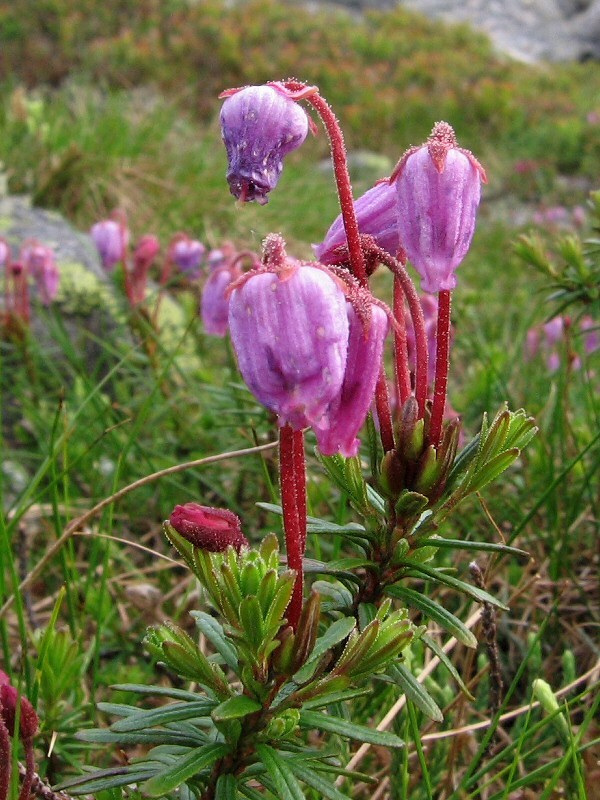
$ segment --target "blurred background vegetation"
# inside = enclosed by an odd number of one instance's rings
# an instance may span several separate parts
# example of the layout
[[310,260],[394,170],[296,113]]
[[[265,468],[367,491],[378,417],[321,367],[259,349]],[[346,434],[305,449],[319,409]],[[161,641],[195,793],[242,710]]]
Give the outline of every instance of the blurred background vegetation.
[[[164,244],[180,229],[215,247],[226,238],[257,251],[266,232],[282,231],[292,254],[308,257],[338,212],[323,131],[288,158],[281,182],[267,207],[241,207],[228,195],[218,122],[219,92],[225,88],[292,76],[318,85],[339,116],[349,146],[356,195],[390,172],[404,150],[425,140],[436,120],[446,119],[487,169],[488,179],[473,249],[458,274],[450,397],[471,435],[504,400],[535,415],[542,430],[516,470],[480,504],[472,503],[452,525],[455,538],[510,538],[533,554],[531,564],[499,562],[488,571],[489,589],[512,604],[499,629],[504,675],[517,703],[530,701],[532,679],[541,676],[563,687],[598,661],[597,537],[598,533],[598,356],[586,358],[576,334],[561,342],[561,367],[551,374],[543,357],[524,362],[527,330],[555,314],[553,280],[513,250],[518,235],[533,228],[563,269],[564,236],[593,237],[599,222],[586,205],[600,173],[600,63],[522,65],[494,52],[486,38],[465,27],[435,23],[400,9],[353,16],[329,6],[321,11],[269,0],[230,3],[223,0],[4,0],[0,1],[0,170],[10,193],[31,195],[35,204],[61,212],[83,231],[117,207],[126,210],[134,237],[155,232]],[[2,441],[5,482],[4,553],[14,552],[0,577],[3,594],[43,557],[46,543],[61,535],[65,522],[122,486],[175,463],[273,439],[276,427],[241,384],[228,343],[205,337],[195,319],[195,298],[180,296],[185,324],[176,345],[160,343],[161,367],[158,375],[132,343],[124,322],[102,344],[111,371],[99,376],[74,348],[57,313],[38,310],[65,358],[57,365],[33,342],[27,366],[11,344],[2,344],[2,392],[18,410]],[[276,524],[253,505],[273,498],[274,462],[268,455],[174,475],[144,487],[105,512],[55,559],[10,616],[0,621],[0,644],[5,661],[21,666],[28,689],[33,690],[41,635],[63,583],[67,588],[61,629],[46,635],[46,676],[40,690],[45,709],[44,752],[58,730],[58,740],[42,771],[52,781],[101,755],[85,753],[72,734],[97,716],[93,703],[113,681],[151,681],[154,667],[140,656],[138,642],[147,623],[169,616],[185,623],[196,588],[169,564],[133,548],[140,543],[166,555],[159,524],[175,503],[193,500],[230,507],[246,517],[252,542]],[[569,747],[551,725],[535,727],[542,711],[510,728],[511,741],[490,768],[491,798],[507,798],[510,791],[534,791],[524,797],[549,798],[571,767]],[[455,660],[477,698],[471,706],[448,679],[427,686],[448,713],[447,728],[487,715],[485,661],[459,648]],[[463,776],[475,750],[471,741],[450,738],[427,746],[431,784],[451,786],[454,775]],[[594,780],[593,753],[598,741],[587,682],[569,699],[571,733],[581,723],[590,773],[568,795],[580,798]],[[345,498],[332,496],[315,463],[311,464],[310,507],[341,523],[351,518]],[[431,797],[412,761],[390,766],[379,753],[372,768],[404,775],[391,796]],[[380,688],[360,709],[365,722],[380,718],[382,705],[393,701],[389,688]],[[315,557],[338,556],[344,543],[315,540],[309,544]],[[567,311],[575,317],[599,311],[590,293]],[[447,592],[442,600],[464,620],[469,605]],[[379,295],[389,298],[390,280],[378,275],[373,283]],[[485,797],[485,781],[470,786],[460,797]],[[520,768],[510,773],[514,747],[521,753]],[[464,574],[468,558],[447,563]],[[573,370],[575,351],[584,358],[581,370]],[[588,254],[598,264],[597,243]]]

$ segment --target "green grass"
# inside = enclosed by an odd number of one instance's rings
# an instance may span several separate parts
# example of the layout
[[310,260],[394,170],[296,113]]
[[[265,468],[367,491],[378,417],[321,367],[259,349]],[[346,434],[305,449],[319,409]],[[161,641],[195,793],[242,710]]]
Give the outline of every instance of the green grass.
[[[485,656],[456,646],[450,657],[475,699],[468,700],[442,665],[424,683],[445,714],[444,724],[434,726],[412,702],[391,723],[410,745],[390,758],[371,747],[359,768],[385,782],[382,797],[504,799],[526,789],[536,797],[593,798],[593,762],[598,749],[597,688],[591,675],[561,694],[555,712],[532,705],[534,679],[544,677],[556,693],[590,672],[598,660],[595,545],[598,533],[598,352],[576,373],[566,365],[550,375],[543,359],[523,360],[526,330],[549,315],[549,283],[513,256],[507,209],[525,203],[580,202],[600,163],[600,128],[585,119],[598,97],[600,69],[594,64],[531,68],[493,57],[485,40],[460,27],[448,30],[400,12],[368,15],[365,22],[293,12],[268,2],[238,4],[228,12],[217,1],[204,4],[164,4],[179,22],[166,29],[145,4],[92,6],[48,1],[42,26],[41,4],[0,4],[0,26],[9,39],[0,60],[5,79],[0,118],[0,153],[11,191],[31,193],[37,202],[63,212],[83,229],[118,206],[127,210],[135,236],[155,231],[165,244],[175,231],[183,229],[214,246],[226,238],[257,251],[269,230],[282,231],[292,253],[307,257],[338,211],[330,176],[317,165],[327,156],[325,135],[312,139],[291,157],[267,208],[241,207],[228,195],[216,116],[219,88],[291,74],[319,83],[337,111],[351,145],[380,151],[393,162],[406,147],[425,138],[434,120],[445,116],[489,169],[490,183],[473,249],[459,273],[450,397],[470,433],[505,400],[536,415],[541,432],[503,483],[466,505],[447,534],[472,541],[505,538],[532,553],[532,563],[499,557],[486,564],[488,589],[512,607],[497,623],[506,698],[501,714],[518,709],[514,717],[459,736],[450,731],[488,718],[489,689]],[[8,598],[28,572],[42,564],[41,573],[0,619],[0,660],[43,711],[37,763],[43,778],[56,783],[84,764],[113,764],[116,753],[75,740],[76,730],[109,720],[93,703],[121,700],[106,687],[117,682],[153,682],[157,670],[138,645],[147,625],[168,617],[187,627],[198,589],[172,559],[159,525],[176,503],[191,500],[230,507],[244,518],[246,534],[253,543],[279,523],[254,505],[272,500],[277,481],[272,450],[161,476],[109,503],[47,561],[47,553],[71,520],[139,479],[178,464],[274,440],[275,426],[242,385],[225,342],[205,337],[188,303],[189,318],[174,341],[162,341],[157,371],[122,320],[100,345],[102,370],[91,370],[55,312],[36,308],[60,357],[51,360],[36,341],[0,344],[2,463],[0,474],[0,596]],[[341,524],[353,518],[345,497],[332,493],[316,461],[309,460],[309,507]],[[397,699],[397,691],[377,681],[372,695],[356,703],[355,721],[376,724]],[[336,558],[348,552],[343,540],[310,541],[309,556]],[[439,587],[434,596],[464,621],[472,610],[466,601]],[[466,581],[468,554],[437,556]],[[539,162],[532,174],[515,175],[513,165],[527,159]],[[352,797],[371,797],[374,790],[356,779]],[[411,667],[419,673],[426,655],[416,646]],[[389,300],[389,280],[376,277],[377,292]],[[358,192],[367,188],[376,176],[354,181]],[[266,19],[272,36],[267,46],[261,36]],[[486,753],[487,741],[501,724],[501,732]],[[89,78],[99,79],[103,90],[90,89]],[[51,758],[42,757],[58,732]]]

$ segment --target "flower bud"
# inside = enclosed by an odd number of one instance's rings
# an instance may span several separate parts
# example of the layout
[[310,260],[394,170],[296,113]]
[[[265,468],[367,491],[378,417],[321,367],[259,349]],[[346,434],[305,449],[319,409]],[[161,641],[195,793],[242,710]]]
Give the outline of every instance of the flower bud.
[[39,723],[37,715],[30,701],[23,695],[19,696],[17,689],[11,685],[6,673],[0,671],[0,715],[10,735],[14,737],[17,706],[20,702],[19,734],[22,739],[31,739],[37,731]]
[[90,233],[98,251],[104,269],[111,272],[115,265],[124,259],[129,240],[129,232],[125,225],[115,220],[109,219],[97,223],[91,228]]
[[248,542],[242,532],[240,519],[232,512],[226,509],[221,509],[203,506],[195,503],[187,503],[175,507],[169,519],[170,525],[184,538],[196,547],[211,552],[222,552],[231,544],[238,552],[242,546],[247,546]]
[[397,191],[399,236],[406,253],[421,277],[422,290],[432,293],[454,289],[456,285],[455,271],[466,255],[472,240],[480,197],[481,182],[487,181],[483,168],[470,152],[458,147],[453,129],[446,122],[437,122],[428,140],[423,146],[410,149],[399,162],[390,180],[395,183]]
[[283,168],[283,157],[303,143],[307,135],[309,126],[308,117],[303,109],[277,87],[265,86],[249,86],[230,94],[224,102],[221,112],[222,137],[226,148],[229,163],[227,178],[231,193],[242,201],[256,201],[262,205],[268,202],[267,195],[277,184]]

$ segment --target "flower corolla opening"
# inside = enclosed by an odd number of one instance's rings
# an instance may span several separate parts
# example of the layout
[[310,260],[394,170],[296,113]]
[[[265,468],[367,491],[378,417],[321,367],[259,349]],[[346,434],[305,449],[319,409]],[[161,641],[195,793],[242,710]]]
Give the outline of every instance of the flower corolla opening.
[[255,201],[262,205],[268,202],[268,194],[278,183],[283,167],[283,157],[304,143],[309,129],[309,121],[306,113],[297,103],[275,86],[246,86],[225,98],[220,115],[223,141],[227,152],[228,162],[227,179],[232,194],[238,199],[244,201]]

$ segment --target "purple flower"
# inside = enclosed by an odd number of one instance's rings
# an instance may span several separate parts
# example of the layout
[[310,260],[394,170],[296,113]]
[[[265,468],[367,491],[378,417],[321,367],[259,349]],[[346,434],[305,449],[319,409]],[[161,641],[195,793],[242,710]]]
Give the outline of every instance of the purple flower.
[[248,542],[241,530],[241,521],[234,513],[226,509],[213,508],[193,503],[187,503],[183,505],[177,505],[170,516],[169,523],[179,534],[196,547],[211,552],[224,552],[228,546],[233,546],[238,552],[242,546],[247,546]]
[[[397,208],[396,187],[390,184],[387,180],[383,180],[370,189],[354,202],[360,234],[368,234],[374,237],[377,245],[395,257],[398,252],[400,246],[397,216],[398,212]],[[340,263],[344,258],[343,253],[335,252],[346,245],[346,236],[341,215],[339,215],[330,227],[323,242],[313,246],[317,258],[321,263],[328,264]]]
[[581,331],[584,333],[584,348],[587,355],[590,355],[597,350],[600,349],[600,324],[587,314],[581,319],[580,326]]
[[195,279],[200,277],[201,273],[201,267],[205,251],[205,247],[200,241],[191,239],[186,236],[181,236],[178,240],[174,242],[171,248],[171,258],[178,268],[190,278]]
[[236,267],[230,268],[225,265],[212,270],[203,288],[201,302],[201,315],[205,331],[214,336],[224,337],[228,328],[229,302],[229,294],[227,290],[231,283],[240,276],[240,270]]
[[456,288],[455,270],[464,258],[470,246],[474,231],[482,181],[486,181],[484,170],[471,153],[457,146],[453,129],[444,121],[435,125],[426,145],[408,151],[398,164],[390,180],[397,186],[399,236],[408,257],[420,275],[422,290],[432,293]]
[[279,88],[264,85],[246,87],[228,94],[221,111],[222,136],[226,149],[229,163],[227,178],[231,193],[242,201],[256,201],[262,205],[268,202],[267,194],[276,186],[283,168],[283,157],[301,145],[307,136],[309,125],[308,117],[302,108]]
[[109,219],[97,223],[91,228],[90,233],[98,251],[103,266],[107,271],[111,271],[117,263],[124,260],[129,240],[129,233],[127,227],[121,222],[115,220]]
[[53,251],[49,248],[35,241],[24,244],[21,253],[21,260],[25,268],[34,279],[43,304],[49,306],[56,296],[60,279],[60,274],[55,259]]
[[314,266],[300,265],[286,258],[281,238],[271,234],[265,246],[265,268],[246,273],[231,294],[229,316],[230,333],[241,373],[250,390],[260,402],[279,416],[279,424],[283,426],[288,423],[295,429],[311,426],[319,427],[331,403],[338,397],[343,385],[348,343],[348,323],[345,294],[336,280],[324,270]]
[[0,238],[0,267],[4,267],[10,259],[10,249],[7,242],[4,239]]
[[347,308],[349,327],[348,349],[343,384],[340,392],[330,405],[320,425],[314,429],[320,451],[325,455],[332,455],[339,451],[346,458],[357,454],[360,442],[356,437],[364,422],[372,402],[381,366],[383,346],[389,325],[386,312],[378,305],[370,305],[369,319],[363,320],[355,310],[348,301]]

